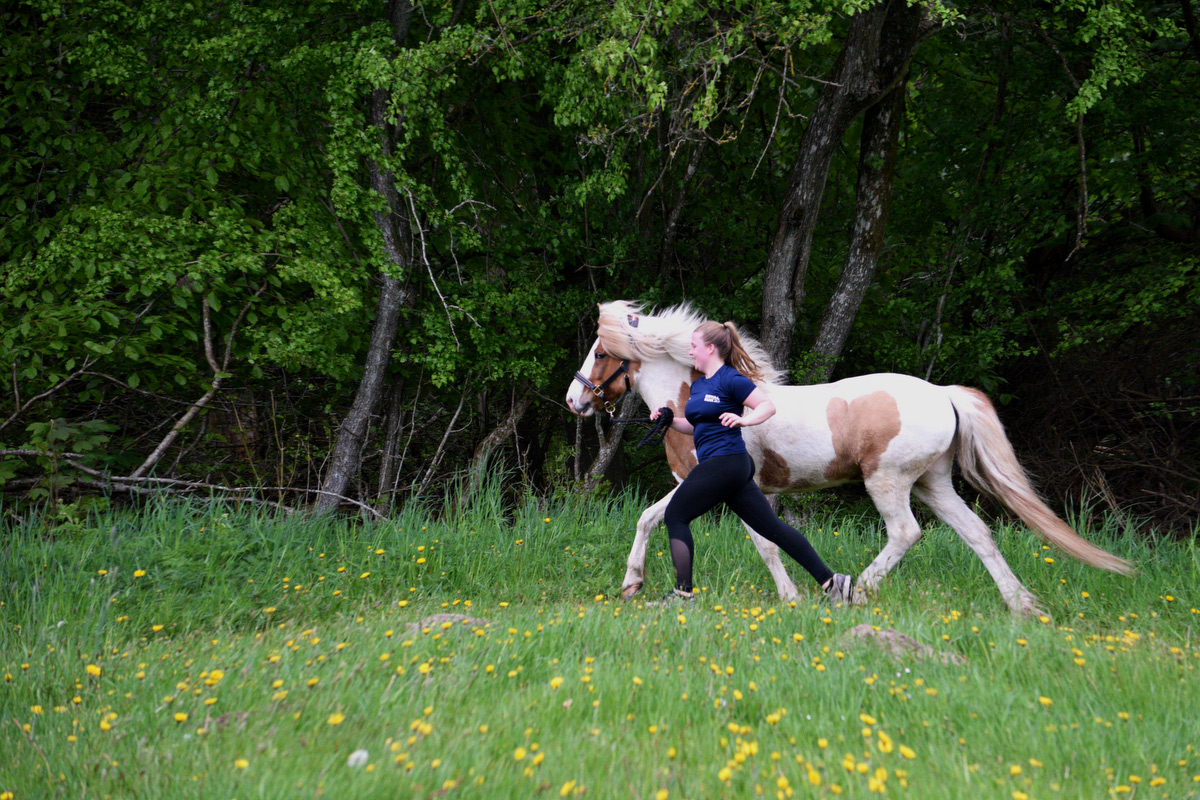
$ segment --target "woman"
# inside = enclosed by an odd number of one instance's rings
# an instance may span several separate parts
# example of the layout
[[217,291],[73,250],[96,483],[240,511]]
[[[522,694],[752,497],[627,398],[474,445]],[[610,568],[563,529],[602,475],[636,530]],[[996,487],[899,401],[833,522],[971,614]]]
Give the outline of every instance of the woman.
[[[831,572],[803,535],[777,517],[754,479],[755,466],[745,447],[740,428],[762,424],[777,412],[774,403],[747,375],[761,377],[759,369],[743,347],[733,324],[707,321],[694,331],[689,352],[696,370],[704,374],[693,382],[683,418],[674,417],[671,428],[694,437],[698,464],[676,490],[664,513],[677,583],[669,597],[692,599],[692,566],[694,546],[689,523],[722,502],[756,532],[782,549],[810,573],[831,600],[850,603],[854,586],[850,576]],[[652,412],[651,419],[657,419],[666,408]],[[743,417],[745,407],[752,411]]]

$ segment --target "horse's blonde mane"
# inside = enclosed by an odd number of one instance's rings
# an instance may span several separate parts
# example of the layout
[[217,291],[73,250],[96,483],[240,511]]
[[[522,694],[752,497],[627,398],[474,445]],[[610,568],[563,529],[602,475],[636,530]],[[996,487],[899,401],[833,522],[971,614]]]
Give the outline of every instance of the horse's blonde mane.
[[[664,309],[646,312],[640,303],[618,300],[599,305],[598,337],[607,352],[618,358],[640,361],[668,358],[688,367],[693,365],[689,355],[692,332],[707,319],[686,303]],[[758,341],[738,330],[741,344],[759,369],[759,376],[748,376],[758,382],[774,385],[781,384],[782,374],[775,367],[766,351]],[[630,316],[637,319],[637,326],[630,325]]]

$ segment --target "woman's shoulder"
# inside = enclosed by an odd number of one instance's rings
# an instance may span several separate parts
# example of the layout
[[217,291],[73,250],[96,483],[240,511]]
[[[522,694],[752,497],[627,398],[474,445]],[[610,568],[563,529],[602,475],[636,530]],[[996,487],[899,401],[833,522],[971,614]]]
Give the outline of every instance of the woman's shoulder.
[[714,377],[723,382],[736,381],[742,380],[749,381],[751,380],[737,369],[729,364],[724,364],[718,371]]

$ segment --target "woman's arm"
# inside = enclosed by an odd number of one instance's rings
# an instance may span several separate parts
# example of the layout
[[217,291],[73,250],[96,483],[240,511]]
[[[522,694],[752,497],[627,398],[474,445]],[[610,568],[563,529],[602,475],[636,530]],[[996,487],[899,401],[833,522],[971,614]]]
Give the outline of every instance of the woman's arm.
[[776,412],[776,407],[772,401],[761,388],[757,388],[744,400],[744,405],[752,409],[751,413],[743,416],[728,412],[721,415],[721,425],[728,427],[747,427],[760,424],[771,418]]

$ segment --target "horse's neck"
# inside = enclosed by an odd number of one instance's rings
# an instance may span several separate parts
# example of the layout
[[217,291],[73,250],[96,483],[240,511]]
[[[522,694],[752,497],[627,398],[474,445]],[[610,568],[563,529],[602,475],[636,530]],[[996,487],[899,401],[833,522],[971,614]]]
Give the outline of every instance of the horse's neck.
[[668,405],[680,404],[680,409],[686,402],[692,380],[692,370],[668,358],[644,362],[637,382],[638,392],[651,410]]

